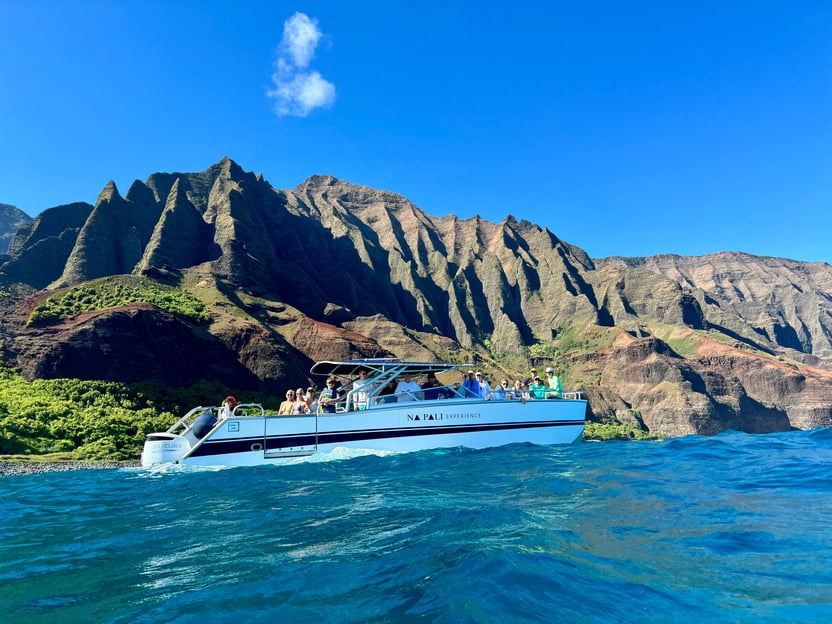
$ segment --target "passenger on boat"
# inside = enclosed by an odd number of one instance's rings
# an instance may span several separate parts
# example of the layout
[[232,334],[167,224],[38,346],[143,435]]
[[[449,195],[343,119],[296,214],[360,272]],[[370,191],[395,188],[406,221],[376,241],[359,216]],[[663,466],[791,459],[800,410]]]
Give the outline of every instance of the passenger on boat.
[[554,369],[548,366],[545,370],[547,377],[547,385],[550,390],[547,394],[547,398],[563,398],[563,386],[560,377],[556,375]]
[[489,383],[484,377],[482,372],[476,372],[476,380],[479,386],[479,394],[482,399],[487,400],[491,399],[491,388]]
[[397,398],[395,397],[396,385],[395,379],[391,379],[377,394],[377,403],[392,403],[397,401]]
[[291,411],[292,414],[304,414],[309,413],[310,409],[305,399],[302,388],[297,388],[295,395],[295,400],[292,406]]
[[418,383],[414,381],[409,373],[405,372],[403,375],[403,380],[398,383],[395,390],[395,394],[400,402],[413,401],[418,399],[419,395],[418,393],[421,389]]
[[353,404],[355,409],[362,410],[366,409],[368,405],[369,395],[372,388],[371,382],[367,380],[367,369],[359,369],[358,373],[358,377],[353,383]]
[[528,388],[531,398],[538,399],[545,399],[548,388],[543,384],[541,378],[538,376],[534,378],[532,385],[531,383]]
[[287,390],[285,395],[286,399],[279,405],[278,415],[288,415],[292,413],[292,408],[294,404],[295,398],[295,392],[292,390]]
[[433,372],[429,372],[425,381],[421,386],[423,393],[424,400],[435,400],[444,394],[440,391],[441,385]]
[[318,401],[312,388],[307,389],[306,397],[307,404],[311,413],[317,413],[318,409]]
[[512,399],[519,400],[525,402],[527,398],[529,398],[527,393],[523,386],[522,382],[518,378],[514,383],[513,387],[511,390]]
[[326,380],[326,388],[323,389],[320,394],[319,401],[320,411],[327,413],[336,413],[336,404],[339,398],[337,389],[336,388],[336,381],[333,377]]
[[237,404],[237,400],[234,396],[228,395],[223,401],[220,408],[219,412],[220,418],[225,418],[230,417],[233,413],[234,409]]
[[523,382],[523,384],[527,389],[534,381],[535,377],[537,377],[538,373],[536,368],[531,368],[530,372],[530,376]]
[[508,397],[506,393],[507,381],[502,379],[501,383],[496,384],[492,389],[491,394],[492,400],[504,400]]
[[480,397],[480,387],[478,381],[476,380],[474,371],[469,370],[466,378],[463,384],[463,389],[464,387],[466,397]]

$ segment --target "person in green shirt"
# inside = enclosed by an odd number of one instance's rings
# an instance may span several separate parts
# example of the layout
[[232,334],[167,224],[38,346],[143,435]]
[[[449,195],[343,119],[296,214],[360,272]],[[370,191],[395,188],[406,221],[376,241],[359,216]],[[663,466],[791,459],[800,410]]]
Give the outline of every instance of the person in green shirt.
[[556,375],[554,369],[548,366],[545,370],[547,377],[547,383],[549,390],[547,394],[547,398],[563,398],[563,386],[560,377]]
[[528,389],[531,398],[536,399],[545,399],[546,397],[547,388],[542,382],[541,378],[537,376],[533,378],[532,383],[529,384]]

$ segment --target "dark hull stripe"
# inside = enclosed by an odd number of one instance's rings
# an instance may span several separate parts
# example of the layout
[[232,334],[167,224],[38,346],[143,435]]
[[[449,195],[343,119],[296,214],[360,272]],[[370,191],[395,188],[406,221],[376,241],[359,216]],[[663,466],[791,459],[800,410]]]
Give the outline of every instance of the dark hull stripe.
[[[440,427],[417,427],[325,432],[317,434],[317,444],[322,445],[395,438],[468,433],[568,426],[582,426],[585,420],[561,421],[518,422],[471,425],[444,425]],[[316,436],[314,432],[310,433],[278,436],[241,438],[212,441],[206,441],[185,457],[197,457],[212,456],[251,451],[253,444],[265,444],[265,450],[279,450],[285,448],[307,447],[316,445]]]

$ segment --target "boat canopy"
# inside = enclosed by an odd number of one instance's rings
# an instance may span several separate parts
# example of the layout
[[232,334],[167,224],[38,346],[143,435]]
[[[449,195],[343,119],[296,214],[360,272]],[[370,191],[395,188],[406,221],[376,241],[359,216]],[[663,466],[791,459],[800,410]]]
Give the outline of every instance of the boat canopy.
[[310,371],[313,375],[344,377],[350,377],[357,376],[359,370],[363,369],[367,371],[369,377],[383,376],[388,377],[401,375],[405,373],[416,375],[431,373],[438,373],[467,367],[471,368],[471,364],[458,364],[442,362],[408,362],[395,358],[372,358],[343,361],[325,361],[317,362]]

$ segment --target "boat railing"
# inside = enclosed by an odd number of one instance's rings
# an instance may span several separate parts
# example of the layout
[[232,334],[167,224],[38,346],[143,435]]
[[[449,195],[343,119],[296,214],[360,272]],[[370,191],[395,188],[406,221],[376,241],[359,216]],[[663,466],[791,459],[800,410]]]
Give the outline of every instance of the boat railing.
[[183,435],[189,431],[193,422],[199,417],[207,413],[211,413],[215,408],[203,406],[199,406],[192,409],[172,425],[166,432],[176,435]]
[[378,394],[372,394],[369,399],[369,407],[401,402],[401,398],[405,396],[410,397],[404,401],[429,401],[447,399],[464,399],[479,398],[468,395],[463,387],[458,384],[439,386],[401,393],[386,394],[382,395]]
[[226,407],[216,406],[199,406],[192,409],[172,425],[166,432],[176,435],[184,435],[190,431],[195,421],[202,416],[208,414],[212,415],[216,418],[217,424],[230,417],[242,418],[264,417],[265,411],[261,404],[238,404],[229,414]]
[[525,395],[527,400],[538,401],[550,400],[554,399],[561,400],[585,400],[585,393],[580,390],[576,390],[564,391],[560,397],[550,389],[543,391],[544,396],[534,396],[534,393],[530,393],[526,392]]
[[[367,386],[350,389],[335,402],[329,404],[335,408],[335,413],[344,413],[364,410],[409,401],[428,401],[448,399],[480,400],[479,396],[475,395],[460,384],[456,383],[451,385],[440,386],[401,393],[385,394],[378,393],[384,386],[379,386],[368,391]],[[570,390],[563,393],[562,399],[569,400],[582,400],[586,398],[584,392],[580,390]],[[525,394],[525,400],[547,400],[556,398],[552,392],[547,392],[546,396],[538,398]],[[327,414],[325,408],[321,404],[318,409],[318,414]],[[505,400],[512,400],[507,396]]]

